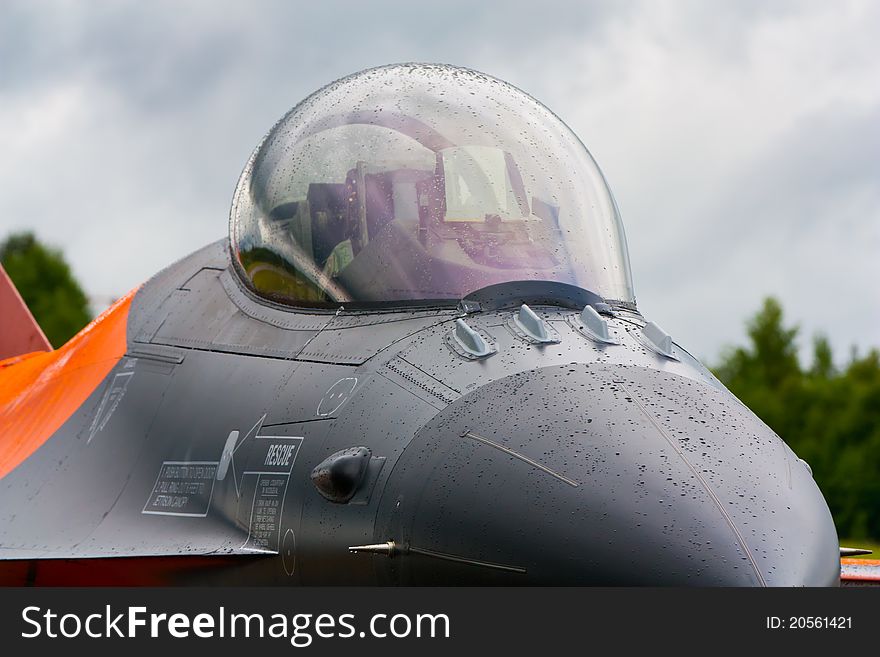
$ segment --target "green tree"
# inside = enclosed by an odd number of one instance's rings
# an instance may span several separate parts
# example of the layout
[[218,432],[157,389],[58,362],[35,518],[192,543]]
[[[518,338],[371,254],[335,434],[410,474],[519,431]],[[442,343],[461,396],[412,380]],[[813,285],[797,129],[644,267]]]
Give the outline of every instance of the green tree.
[[861,359],[854,350],[849,364],[840,371],[834,366],[833,353],[827,338],[821,336],[814,338],[812,364],[803,369],[798,361],[796,341],[799,328],[785,326],[781,304],[773,298],[765,300],[761,310],[748,323],[749,346],[727,349],[715,372],[722,382],[785,440],[799,456],[809,463],[831,509],[840,535],[851,538],[880,538],[880,352],[872,350]]
[[46,246],[39,242],[32,232],[23,232],[10,235],[0,246],[0,261],[50,342],[55,347],[61,346],[87,324],[91,318],[87,297],[73,276],[69,267],[60,251]]
[[798,383],[802,375],[797,355],[796,339],[798,332],[798,327],[786,328],[783,324],[783,311],[780,303],[775,298],[766,298],[762,308],[747,324],[747,332],[750,342],[749,346],[728,350],[716,372],[719,379],[762,419],[781,435],[785,430],[789,416],[786,391]]

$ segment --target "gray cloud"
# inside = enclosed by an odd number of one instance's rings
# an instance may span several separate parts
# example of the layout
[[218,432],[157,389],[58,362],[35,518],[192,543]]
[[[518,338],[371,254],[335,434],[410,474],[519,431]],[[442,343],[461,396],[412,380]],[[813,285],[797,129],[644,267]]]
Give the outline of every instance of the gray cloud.
[[841,356],[850,344],[876,345],[879,300],[870,283],[880,277],[880,162],[880,90],[875,71],[880,52],[871,27],[880,21],[877,3],[763,2],[541,2],[478,3],[455,1],[441,3],[258,2],[246,3],[189,2],[3,3],[0,21],[0,234],[27,227],[64,249],[91,294],[120,294],[174,259],[225,233],[229,202],[238,175],[252,148],[278,117],[309,92],[344,74],[390,61],[442,61],[475,67],[511,81],[545,102],[576,130],[602,165],[624,212],[640,306],[700,355],[714,356],[723,344],[742,339],[742,321],[768,292],[778,294],[807,333],[826,332]]

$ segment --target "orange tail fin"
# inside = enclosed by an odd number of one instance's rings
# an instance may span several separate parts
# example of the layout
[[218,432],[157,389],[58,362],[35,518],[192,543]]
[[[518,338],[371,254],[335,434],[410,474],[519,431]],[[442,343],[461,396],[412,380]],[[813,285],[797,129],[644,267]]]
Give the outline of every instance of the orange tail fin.
[[0,264],[0,360],[36,351],[51,351],[52,347],[11,280]]

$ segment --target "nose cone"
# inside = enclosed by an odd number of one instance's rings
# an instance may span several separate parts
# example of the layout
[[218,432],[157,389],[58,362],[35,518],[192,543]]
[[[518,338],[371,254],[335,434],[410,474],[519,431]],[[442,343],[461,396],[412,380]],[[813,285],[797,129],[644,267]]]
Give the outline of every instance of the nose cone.
[[729,394],[679,376],[637,367],[573,364],[517,374],[479,388],[448,407],[419,432],[395,468],[381,505],[376,540],[392,540],[403,546],[404,555],[385,561],[389,582],[415,584],[502,584],[812,586],[837,584],[839,573],[837,536],[826,503],[806,468],[777,436]]

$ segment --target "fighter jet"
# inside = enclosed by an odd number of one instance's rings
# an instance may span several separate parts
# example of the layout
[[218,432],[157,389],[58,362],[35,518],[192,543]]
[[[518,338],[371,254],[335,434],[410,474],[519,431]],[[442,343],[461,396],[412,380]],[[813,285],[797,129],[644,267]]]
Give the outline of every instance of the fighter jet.
[[840,583],[839,547],[832,516],[807,464],[662,328],[638,311],[620,214],[602,172],[577,136],[550,110],[516,87],[479,72],[445,65],[404,64],[365,70],[317,90],[278,121],[250,156],[234,192],[227,236],[169,266],[119,300],[62,348],[21,353],[47,344],[7,284],[3,330],[6,360],[0,362],[0,577],[4,584],[501,585],[827,586]]

